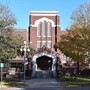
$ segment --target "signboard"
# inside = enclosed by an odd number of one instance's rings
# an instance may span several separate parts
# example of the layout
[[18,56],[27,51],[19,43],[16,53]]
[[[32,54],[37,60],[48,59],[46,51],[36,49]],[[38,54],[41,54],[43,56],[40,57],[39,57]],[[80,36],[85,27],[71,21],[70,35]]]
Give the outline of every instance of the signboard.
[[15,75],[15,73],[16,69],[14,68],[10,68],[9,71],[9,75]]
[[5,66],[4,65],[3,63],[0,63],[0,66],[1,68]]

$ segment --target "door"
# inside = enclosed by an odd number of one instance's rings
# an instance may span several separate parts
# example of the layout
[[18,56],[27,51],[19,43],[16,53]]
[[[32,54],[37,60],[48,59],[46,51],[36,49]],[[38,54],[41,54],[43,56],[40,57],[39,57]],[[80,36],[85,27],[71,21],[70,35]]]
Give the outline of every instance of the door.
[[37,58],[36,62],[37,64],[37,70],[42,70],[40,71],[45,70],[52,70],[52,62],[53,62],[52,58],[46,56],[42,56],[42,57]]

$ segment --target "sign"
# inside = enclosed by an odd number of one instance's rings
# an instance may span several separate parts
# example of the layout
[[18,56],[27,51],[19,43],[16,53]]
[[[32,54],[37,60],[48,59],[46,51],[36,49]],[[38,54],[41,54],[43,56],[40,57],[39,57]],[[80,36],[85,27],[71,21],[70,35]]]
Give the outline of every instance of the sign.
[[4,65],[3,63],[0,63],[0,66],[1,68],[5,66]]
[[10,68],[9,71],[9,75],[15,75],[16,69],[14,68]]

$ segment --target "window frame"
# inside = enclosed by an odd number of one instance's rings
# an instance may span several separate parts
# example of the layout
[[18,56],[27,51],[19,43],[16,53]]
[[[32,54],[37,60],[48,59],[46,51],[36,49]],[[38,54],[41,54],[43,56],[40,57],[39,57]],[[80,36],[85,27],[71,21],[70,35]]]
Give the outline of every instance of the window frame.
[[[48,41],[47,46],[49,48],[52,48],[52,41]],[[50,43],[50,47],[49,46]]]
[[48,37],[52,37],[52,23],[50,22],[48,22],[48,29],[47,27],[48,32],[46,33],[48,33]]
[[[42,29],[41,28],[42,22],[39,22],[37,28],[37,37],[41,37],[41,31]],[[39,25],[40,25],[40,26],[39,27]]]
[[[37,41],[37,48],[42,48],[41,47],[41,41]],[[40,42],[39,46],[40,44],[40,47],[38,47],[38,42],[39,44]]]

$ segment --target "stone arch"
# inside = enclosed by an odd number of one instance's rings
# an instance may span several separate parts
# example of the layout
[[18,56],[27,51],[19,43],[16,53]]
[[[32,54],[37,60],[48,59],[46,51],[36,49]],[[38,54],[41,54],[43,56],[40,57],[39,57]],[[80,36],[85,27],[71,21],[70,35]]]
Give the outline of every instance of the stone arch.
[[52,67],[53,77],[56,77],[56,65],[55,67],[56,63],[56,57],[54,55],[50,54],[49,54],[46,52],[43,52],[35,54],[34,55],[32,58],[33,68],[32,74],[32,77],[36,77],[35,76],[37,69],[37,63],[36,62],[37,58],[44,56],[46,56],[50,58],[52,58],[53,62],[52,60]]
[[40,22],[47,21],[45,22],[49,22],[53,25],[51,26],[55,26],[55,22],[52,20],[45,17],[41,18],[37,20],[36,20],[34,25],[37,26],[38,26],[38,23]]

